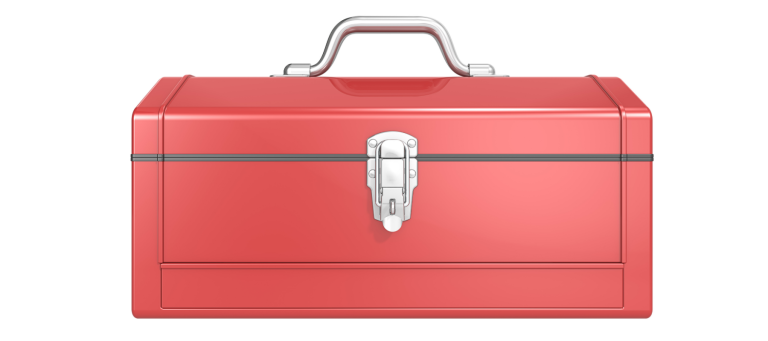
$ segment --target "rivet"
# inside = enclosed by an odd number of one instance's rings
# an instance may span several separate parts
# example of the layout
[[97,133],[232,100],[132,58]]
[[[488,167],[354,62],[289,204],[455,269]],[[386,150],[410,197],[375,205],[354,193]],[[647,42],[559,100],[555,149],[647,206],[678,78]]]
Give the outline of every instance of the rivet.
[[376,146],[377,145],[377,141],[373,139],[372,139],[368,141],[368,146],[372,148]]
[[412,148],[416,146],[416,141],[412,139],[408,141],[407,144],[410,148]]
[[370,178],[374,178],[376,174],[375,170],[370,170],[368,173],[368,175]]
[[410,179],[411,178],[415,178],[416,176],[416,171],[412,169],[409,172]]

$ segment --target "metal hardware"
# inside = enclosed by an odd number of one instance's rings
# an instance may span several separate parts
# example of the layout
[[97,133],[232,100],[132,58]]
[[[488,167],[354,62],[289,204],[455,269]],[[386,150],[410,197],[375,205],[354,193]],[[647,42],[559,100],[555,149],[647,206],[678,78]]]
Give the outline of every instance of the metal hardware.
[[426,33],[432,35],[437,42],[449,67],[457,74],[461,76],[495,76],[495,69],[489,64],[474,64],[464,65],[459,59],[447,31],[443,25],[433,19],[425,17],[406,17],[394,16],[364,17],[360,16],[346,19],[340,22],[331,32],[321,59],[315,65],[305,64],[289,64],[285,67],[283,75],[273,75],[277,76],[293,76],[316,77],[326,72],[331,66],[343,41],[349,34],[358,33]]
[[396,215],[389,215],[383,220],[383,224],[386,230],[390,232],[395,232],[399,230],[402,225],[402,220]]
[[378,134],[368,140],[367,149],[367,168],[368,172],[367,185],[371,190],[374,216],[376,220],[382,221],[385,228],[392,233],[399,230],[403,221],[410,219],[413,199],[413,190],[417,185],[417,144],[415,138],[405,133],[392,131]]
[[311,64],[307,63],[305,64],[290,64],[284,68],[284,75],[287,76],[304,76],[310,73]]

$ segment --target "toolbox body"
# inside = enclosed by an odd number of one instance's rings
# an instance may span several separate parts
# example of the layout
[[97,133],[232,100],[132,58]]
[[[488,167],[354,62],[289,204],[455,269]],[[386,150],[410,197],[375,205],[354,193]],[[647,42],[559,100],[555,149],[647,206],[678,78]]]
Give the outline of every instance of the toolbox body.
[[213,78],[187,76],[161,79],[134,111],[132,156],[133,180],[133,314],[138,317],[648,317],[651,313],[651,220],[652,140],[650,111],[620,79],[591,76],[564,78],[465,77],[443,78],[326,78],[304,77]]

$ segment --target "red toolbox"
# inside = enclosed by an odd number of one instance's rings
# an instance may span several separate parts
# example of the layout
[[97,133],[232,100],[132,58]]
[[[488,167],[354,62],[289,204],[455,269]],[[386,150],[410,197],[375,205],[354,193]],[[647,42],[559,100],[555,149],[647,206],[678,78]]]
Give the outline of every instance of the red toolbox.
[[[279,77],[246,78],[162,77],[133,113],[133,314],[137,317],[649,317],[652,303],[652,132],[650,111],[620,79],[591,76],[572,78],[520,78],[495,76],[491,65],[460,63],[444,28],[433,19],[410,17],[354,17],[337,25],[319,64],[290,64]],[[357,32],[423,32],[435,36],[450,67],[463,78],[319,78],[330,66],[345,35]]]

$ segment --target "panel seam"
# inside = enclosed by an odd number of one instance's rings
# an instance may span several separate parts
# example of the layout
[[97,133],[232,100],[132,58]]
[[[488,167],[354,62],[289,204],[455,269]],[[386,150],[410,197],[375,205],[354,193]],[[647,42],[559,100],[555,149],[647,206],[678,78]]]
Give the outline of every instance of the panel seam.
[[[164,235],[163,231],[164,219],[164,207],[163,203],[164,195],[164,166],[164,162],[158,162],[158,247],[158,262],[162,264],[163,263],[164,247]],[[185,75],[180,79],[163,102],[158,110],[158,161],[160,161],[159,156],[164,154],[164,123],[166,110],[175,96],[181,89],[187,80],[194,76],[190,75]]]
[[[627,226],[628,222],[627,211],[627,179],[628,173],[626,162],[620,162],[621,191],[620,195],[621,201],[621,238],[620,243],[621,251],[620,258],[623,263],[627,263]],[[587,77],[592,78],[595,83],[616,106],[619,112],[620,124],[620,151],[623,155],[627,155],[627,127],[626,112],[624,107],[605,85],[601,83],[598,76],[594,75],[588,75]]]

